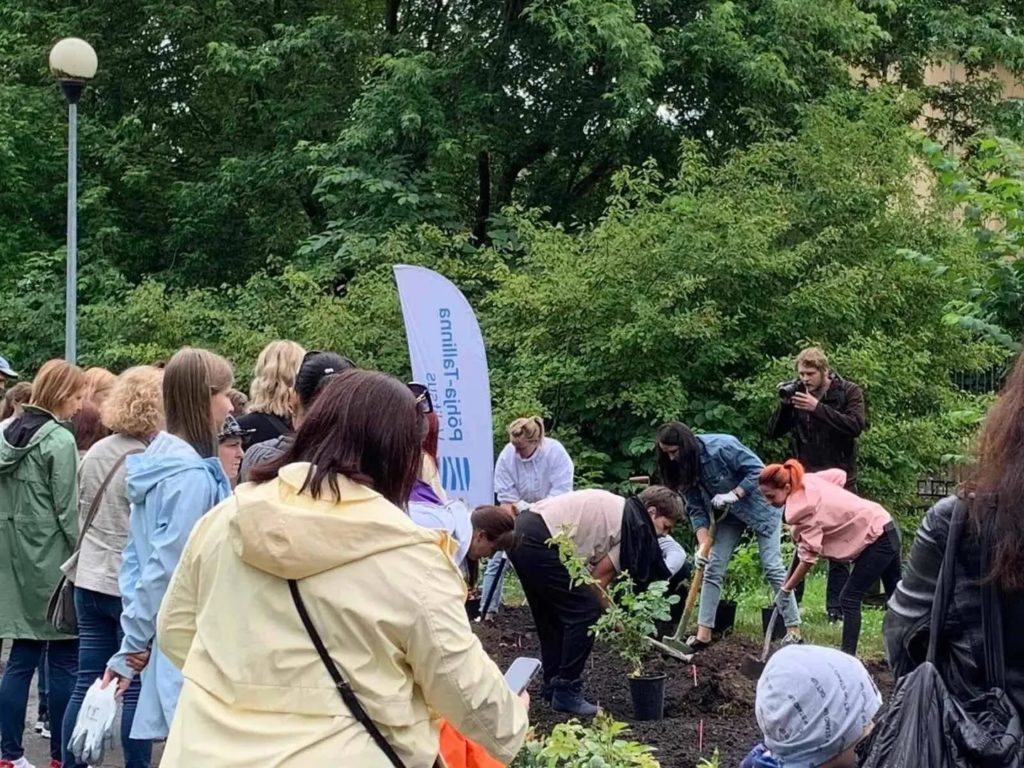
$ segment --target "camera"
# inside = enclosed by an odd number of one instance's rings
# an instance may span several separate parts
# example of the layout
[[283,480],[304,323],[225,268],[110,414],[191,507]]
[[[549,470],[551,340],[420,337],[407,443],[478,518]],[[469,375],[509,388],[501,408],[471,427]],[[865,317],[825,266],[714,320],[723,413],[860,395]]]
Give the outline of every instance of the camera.
[[777,390],[779,398],[784,402],[789,402],[795,394],[807,391],[805,385],[798,379],[779,384]]

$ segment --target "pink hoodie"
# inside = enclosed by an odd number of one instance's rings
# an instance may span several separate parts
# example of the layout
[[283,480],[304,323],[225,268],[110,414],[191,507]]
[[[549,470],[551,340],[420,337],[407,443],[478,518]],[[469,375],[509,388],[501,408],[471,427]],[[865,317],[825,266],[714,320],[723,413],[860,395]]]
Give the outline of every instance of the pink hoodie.
[[804,488],[790,494],[785,504],[785,520],[792,528],[792,535],[796,542],[800,561],[815,563],[821,555],[829,559],[846,562],[855,560],[865,549],[882,535],[885,525],[892,521],[890,514],[880,505],[845,490],[846,473],[838,468],[804,475]]

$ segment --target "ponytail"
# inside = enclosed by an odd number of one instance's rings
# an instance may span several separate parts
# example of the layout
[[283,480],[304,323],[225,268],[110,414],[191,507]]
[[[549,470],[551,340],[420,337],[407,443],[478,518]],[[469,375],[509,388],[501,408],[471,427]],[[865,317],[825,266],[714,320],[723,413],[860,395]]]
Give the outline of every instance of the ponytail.
[[789,484],[793,492],[803,489],[804,484],[805,470],[802,464],[796,459],[790,459],[781,464],[770,464],[763,469],[759,476],[759,485],[770,488],[781,489]]

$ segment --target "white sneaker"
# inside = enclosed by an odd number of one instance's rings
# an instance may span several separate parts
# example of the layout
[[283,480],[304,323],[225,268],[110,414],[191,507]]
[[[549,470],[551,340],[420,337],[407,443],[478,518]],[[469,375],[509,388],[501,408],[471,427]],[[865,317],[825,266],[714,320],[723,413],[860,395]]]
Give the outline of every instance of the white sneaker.
[[51,733],[46,720],[38,720],[35,725],[34,731],[43,738],[50,739]]
[[28,762],[28,761],[24,756],[15,761],[0,760],[0,768],[7,768],[8,765],[11,768],[35,768],[35,766]]

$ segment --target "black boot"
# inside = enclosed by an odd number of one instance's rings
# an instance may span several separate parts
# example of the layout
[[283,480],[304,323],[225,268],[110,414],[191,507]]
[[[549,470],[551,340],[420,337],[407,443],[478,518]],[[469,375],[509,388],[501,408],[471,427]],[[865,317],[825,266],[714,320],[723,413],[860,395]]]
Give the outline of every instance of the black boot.
[[542,698],[544,702],[550,705],[554,694],[554,684],[550,681],[544,681],[542,688]]
[[554,711],[567,713],[589,718],[598,712],[598,707],[592,704],[585,699],[582,692],[583,685],[581,679],[569,680],[562,678],[555,678],[552,682],[554,691],[551,704]]

